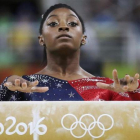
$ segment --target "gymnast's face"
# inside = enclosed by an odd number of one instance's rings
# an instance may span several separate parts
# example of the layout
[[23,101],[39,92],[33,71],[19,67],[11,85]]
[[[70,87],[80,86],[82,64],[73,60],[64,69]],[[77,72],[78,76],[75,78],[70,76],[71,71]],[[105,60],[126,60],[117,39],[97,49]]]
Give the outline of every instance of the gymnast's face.
[[75,13],[69,9],[65,8],[58,8],[60,9],[56,9],[51,12],[46,19],[43,25],[42,34],[39,39],[40,45],[42,40],[45,45],[46,45],[47,49],[47,51],[57,53],[59,54],[59,52],[62,54],[66,54],[72,52],[72,51],[76,51],[80,48],[82,40],[86,39],[85,38],[82,31],[82,27],[81,23],[79,19]]

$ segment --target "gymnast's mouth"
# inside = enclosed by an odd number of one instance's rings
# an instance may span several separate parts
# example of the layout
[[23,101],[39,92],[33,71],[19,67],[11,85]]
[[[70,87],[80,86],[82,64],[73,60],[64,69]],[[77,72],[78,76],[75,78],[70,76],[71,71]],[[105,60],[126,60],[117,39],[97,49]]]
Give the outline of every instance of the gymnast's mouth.
[[70,35],[66,34],[62,34],[58,36],[57,35],[57,39],[62,38],[72,38]]

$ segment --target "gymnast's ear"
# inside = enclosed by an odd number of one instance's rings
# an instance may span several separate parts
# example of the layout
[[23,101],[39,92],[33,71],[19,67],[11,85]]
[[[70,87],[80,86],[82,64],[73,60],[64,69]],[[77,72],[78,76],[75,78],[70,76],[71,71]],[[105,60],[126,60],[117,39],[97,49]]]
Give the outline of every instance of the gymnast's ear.
[[82,39],[81,44],[84,45],[86,44],[86,40],[87,36],[85,35],[83,35]]
[[83,39],[85,39],[86,41],[87,35],[83,35]]
[[44,44],[44,39],[42,35],[40,35],[38,36],[39,44],[42,46],[44,46],[45,42]]

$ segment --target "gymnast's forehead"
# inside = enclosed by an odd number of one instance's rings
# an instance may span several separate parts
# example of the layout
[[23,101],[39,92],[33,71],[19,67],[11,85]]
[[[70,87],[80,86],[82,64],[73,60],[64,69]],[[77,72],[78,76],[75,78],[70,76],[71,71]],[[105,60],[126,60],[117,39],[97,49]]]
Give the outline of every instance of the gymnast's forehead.
[[51,19],[49,18],[54,18],[57,17],[55,18],[59,17],[60,18],[65,16],[66,17],[71,17],[75,18],[79,20],[78,16],[71,10],[67,8],[58,8],[49,13],[47,17],[46,16],[46,20]]

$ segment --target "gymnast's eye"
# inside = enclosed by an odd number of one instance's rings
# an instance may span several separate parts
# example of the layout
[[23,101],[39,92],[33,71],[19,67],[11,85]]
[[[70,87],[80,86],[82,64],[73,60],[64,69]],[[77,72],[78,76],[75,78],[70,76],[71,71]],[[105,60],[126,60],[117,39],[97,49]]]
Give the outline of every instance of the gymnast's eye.
[[58,25],[58,23],[54,22],[52,22],[47,25],[53,27],[54,27]]
[[74,27],[78,25],[76,22],[72,22],[68,23],[70,26]]

